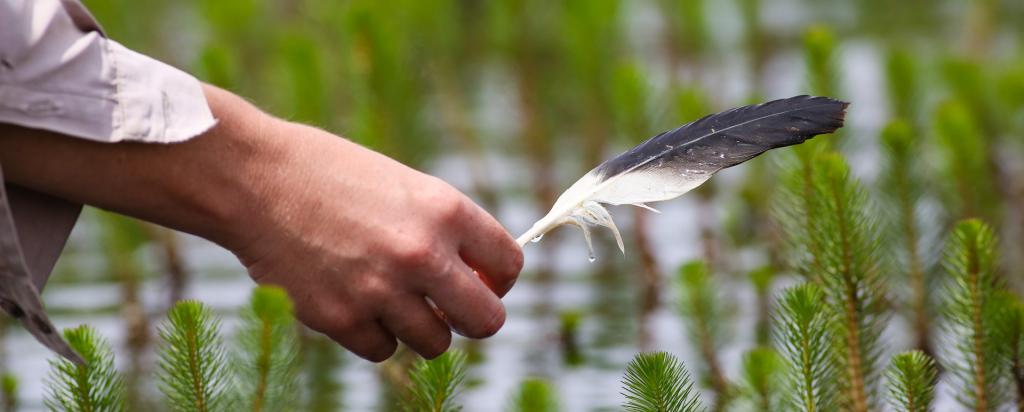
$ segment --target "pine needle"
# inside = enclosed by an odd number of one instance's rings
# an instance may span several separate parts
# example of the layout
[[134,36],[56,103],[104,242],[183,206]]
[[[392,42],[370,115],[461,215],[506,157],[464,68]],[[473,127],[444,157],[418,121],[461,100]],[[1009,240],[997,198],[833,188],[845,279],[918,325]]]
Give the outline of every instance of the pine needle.
[[879,274],[877,249],[879,242],[875,223],[870,216],[870,205],[863,187],[852,177],[844,159],[836,153],[816,153],[809,149],[798,151],[799,168],[791,172],[786,181],[787,190],[780,205],[784,208],[779,214],[787,228],[793,228],[790,240],[799,270],[810,280],[820,285],[828,300],[818,308],[833,311],[834,344],[840,388],[839,407],[859,412],[865,412],[874,408],[880,348],[878,344],[885,315],[885,283]]
[[161,390],[165,396],[169,408],[174,411],[216,412],[229,410],[226,391],[228,382],[226,355],[219,333],[219,322],[215,320],[209,308],[196,301],[180,301],[168,313],[168,317],[159,330],[162,343],[159,349],[158,374]]
[[114,367],[114,355],[109,343],[98,334],[92,327],[85,325],[65,330],[63,335],[69,344],[86,362],[81,366],[65,359],[59,358],[50,361],[50,371],[46,383],[48,391],[44,399],[44,406],[53,411],[92,412],[117,412],[125,410],[125,383]]
[[1014,402],[1018,411],[1024,411],[1024,303],[1017,297],[1006,291],[997,301],[1006,302],[997,319],[997,333],[1001,348],[999,352],[1003,357],[1003,362],[1008,366],[1014,389]]
[[930,406],[933,400],[935,387],[937,380],[937,369],[933,360],[923,352],[914,350],[895,355],[886,374],[891,398],[890,402],[898,412],[926,412],[931,410]]
[[303,383],[305,387],[305,398],[303,411],[312,412],[331,412],[344,410],[343,393],[344,388],[341,381],[335,372],[344,366],[343,349],[335,342],[323,335],[316,332],[304,334],[301,354],[303,358]]
[[819,286],[813,283],[806,283],[786,290],[779,300],[777,314],[776,344],[780,349],[786,364],[786,381],[785,402],[787,409],[806,412],[826,412],[834,409],[837,385],[835,365],[832,356],[832,337],[833,311],[824,310],[824,306],[828,304],[826,295]]
[[1007,302],[1000,298],[1001,282],[995,274],[997,240],[990,227],[979,220],[970,219],[957,223],[947,247],[946,269],[949,280],[945,305],[947,322],[953,350],[945,361],[956,380],[957,400],[966,407],[978,412],[997,410],[1004,395],[1008,392],[1002,379],[1005,366],[999,355],[999,345],[996,333],[999,311]]
[[689,374],[681,362],[667,352],[639,353],[627,367],[623,381],[625,401],[623,407],[626,412],[695,412],[704,410]]
[[298,371],[298,354],[297,331],[293,316],[292,303],[284,289],[263,286],[254,289],[248,306],[242,314],[242,324],[237,336],[238,346],[233,352],[233,363],[236,367],[240,406],[254,412],[296,409],[298,389],[295,384]]
[[781,378],[785,369],[783,360],[774,349],[767,347],[758,347],[745,353],[742,360],[743,372],[740,391],[743,397],[750,406],[750,410],[756,410],[762,412],[781,411],[781,398],[783,387]]
[[815,159],[815,193],[820,199],[820,219],[815,225],[812,235],[818,239],[816,243],[823,246],[817,258],[822,270],[821,281],[830,301],[829,307],[838,310],[836,327],[839,332],[835,346],[841,365],[842,400],[844,406],[858,412],[865,412],[873,408],[874,387],[877,380],[878,341],[881,333],[884,299],[884,286],[878,272],[876,247],[879,243],[874,223],[868,216],[868,202],[863,188],[850,175],[850,170],[841,156],[835,153],[822,155]]
[[915,347],[931,355],[931,326],[934,313],[933,297],[928,291],[933,290],[932,261],[925,250],[931,244],[922,240],[932,238],[926,234],[927,226],[919,221],[918,208],[927,186],[920,165],[921,146],[910,123],[897,119],[887,124],[880,135],[885,167],[879,177],[882,197],[886,202],[883,210],[892,212],[885,214],[887,245],[895,253],[891,270],[899,275],[909,295],[901,297],[908,303],[909,309],[908,317],[911,321],[915,337]]
[[409,375],[411,385],[402,405],[402,409],[408,412],[456,412],[461,411],[462,407],[456,403],[455,399],[459,392],[466,375],[466,356],[463,352],[456,350],[451,350],[432,360],[419,360],[412,368]]

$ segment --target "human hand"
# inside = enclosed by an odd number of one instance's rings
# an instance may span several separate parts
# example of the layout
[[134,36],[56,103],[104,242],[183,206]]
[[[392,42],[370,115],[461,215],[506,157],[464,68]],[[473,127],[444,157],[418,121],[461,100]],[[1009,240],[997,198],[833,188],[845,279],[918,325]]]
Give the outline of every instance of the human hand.
[[459,191],[440,180],[411,169],[387,157],[317,129],[271,119],[263,129],[264,140],[281,142],[275,156],[264,163],[258,204],[252,210],[247,241],[234,250],[257,282],[281,285],[295,298],[297,317],[308,326],[323,333],[360,356],[373,361],[387,360],[396,349],[396,337],[424,357],[431,358],[445,352],[452,340],[448,324],[466,337],[481,338],[494,334],[504,323],[505,313],[500,298],[511,288],[522,266],[522,251],[500,224]]
[[522,265],[522,252],[508,233],[489,215],[448,184],[324,131],[273,119],[231,93],[207,85],[204,92],[219,125],[202,135],[183,143],[167,145],[131,143],[106,144],[65,137],[55,133],[0,124],[0,160],[10,181],[45,193],[129,215],[207,238],[235,252],[257,282],[282,285],[295,301],[296,313],[301,322],[327,335],[360,356],[377,362],[386,359],[395,351],[396,337],[428,359],[448,348],[451,336],[447,322],[467,337],[481,338],[494,334],[502,325],[506,314],[500,300],[513,284]]

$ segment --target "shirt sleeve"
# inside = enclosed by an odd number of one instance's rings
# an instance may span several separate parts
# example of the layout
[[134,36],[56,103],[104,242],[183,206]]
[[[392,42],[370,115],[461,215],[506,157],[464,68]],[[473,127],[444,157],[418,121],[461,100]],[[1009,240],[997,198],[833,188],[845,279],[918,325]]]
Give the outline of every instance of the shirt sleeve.
[[91,20],[80,3],[56,0],[0,0],[0,122],[57,132],[65,135],[103,142],[135,141],[157,143],[172,143],[187,140],[208,130],[215,122],[197,79],[171,66],[130,50],[115,41],[105,38],[100,31],[84,29],[82,13]]
[[[203,133],[215,124],[198,80],[182,71],[130,50],[104,36],[98,24],[78,0],[0,0],[0,122],[56,132],[68,136],[108,143],[127,141],[169,143],[184,141]],[[45,313],[39,294],[78,215],[80,205],[4,183],[0,167],[0,308],[16,319],[41,343],[68,359],[81,363],[81,358],[68,346]]]

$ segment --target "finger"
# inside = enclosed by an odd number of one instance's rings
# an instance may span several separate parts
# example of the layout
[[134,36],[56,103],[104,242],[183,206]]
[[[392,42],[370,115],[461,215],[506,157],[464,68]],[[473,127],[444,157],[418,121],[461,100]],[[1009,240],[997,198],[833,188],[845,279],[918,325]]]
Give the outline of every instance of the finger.
[[504,323],[505,315],[504,307],[499,298],[474,274],[472,270],[460,260],[452,265],[451,273],[434,276],[435,281],[427,282],[424,287],[428,296],[443,313],[446,319],[456,332],[471,338],[482,338],[490,336],[497,332]]
[[459,255],[469,266],[473,268],[490,289],[500,297],[505,295],[516,281],[523,264],[523,255],[521,249],[510,234],[491,216],[470,200],[466,199],[466,212],[464,219],[460,219],[461,239],[459,247]]
[[435,313],[434,308],[429,305],[424,297],[411,294],[403,294],[397,299],[390,303],[382,319],[383,324],[387,330],[423,357],[429,359],[436,357],[443,353],[449,348],[452,338],[449,326]]
[[370,322],[353,328],[331,330],[325,333],[330,338],[358,356],[373,362],[381,362],[391,357],[397,349],[397,342],[394,336],[390,333],[378,322]]

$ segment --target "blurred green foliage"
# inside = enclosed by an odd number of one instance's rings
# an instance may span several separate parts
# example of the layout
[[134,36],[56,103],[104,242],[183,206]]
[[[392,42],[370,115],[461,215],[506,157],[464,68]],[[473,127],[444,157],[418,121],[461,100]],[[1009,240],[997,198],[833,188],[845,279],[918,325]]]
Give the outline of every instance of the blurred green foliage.
[[557,394],[550,382],[539,378],[528,378],[521,382],[518,390],[514,395],[508,408],[508,412],[558,412],[560,409]]
[[[808,356],[783,382],[805,402],[790,402],[795,409],[828,409],[843,387],[830,385],[846,372],[826,362],[833,338],[850,338],[820,306],[841,301],[826,275],[859,285],[864,313],[929,303],[919,283],[910,292],[885,296],[871,284],[876,270],[917,277],[909,256],[920,245],[921,276],[927,276],[936,251],[923,229],[942,234],[961,217],[983,217],[1005,240],[995,269],[1005,272],[1006,283],[1019,289],[1024,237],[1017,228],[1024,219],[1024,170],[1024,7],[1017,1],[836,0],[791,2],[676,0],[577,0],[558,2],[539,0],[342,0],[84,0],[113,39],[242,95],[277,116],[320,126],[426,171],[448,156],[475,158],[473,192],[496,210],[528,192],[539,209],[546,209],[564,186],[605,158],[662,131],[722,109],[765,99],[811,92],[853,100],[841,146],[826,136],[784,154],[773,153],[729,172],[733,176],[700,193],[706,207],[719,212],[729,234],[719,244],[727,264],[713,269],[691,265],[678,280],[684,315],[699,353],[702,376],[721,348],[731,321],[721,306],[734,298],[733,273],[750,273],[758,300],[757,345],[769,345],[769,322],[775,325],[780,354]],[[146,260],[152,239],[138,223],[108,214],[92,215],[100,242],[80,241],[71,249],[103,252],[102,278],[122,282],[126,294],[110,308],[141,304],[131,291],[152,277]],[[638,268],[631,262],[608,270],[631,272],[588,306],[623,316],[598,316],[560,309],[547,314],[572,365],[602,360],[578,326],[625,318],[640,305],[626,298]],[[837,206],[865,206],[860,180],[900,208],[882,230],[899,232],[870,251],[874,230],[855,242],[854,270],[840,265],[842,236],[824,236],[819,222],[838,216]],[[321,336],[302,338],[307,410],[336,410],[341,406],[340,350]],[[646,364],[634,366],[633,395],[690,392],[685,373],[671,355],[638,357]],[[773,361],[765,348],[749,354],[744,371],[721,370],[720,375],[741,377],[740,389],[763,393]],[[914,385],[929,378],[925,357],[902,356],[890,374]],[[790,278],[794,270],[819,283],[789,290],[773,309],[771,295],[778,280]],[[781,191],[796,200],[775,203],[792,222],[782,231],[766,211]],[[869,324],[863,336],[866,366],[881,367],[870,344],[877,325]],[[847,168],[837,156],[819,171],[821,145],[840,149],[850,162]],[[542,402],[544,386],[532,383],[521,392]],[[822,203],[814,193],[851,197],[851,202]],[[639,378],[667,375],[673,383],[666,389]],[[594,329],[627,336],[633,330],[594,324]],[[512,179],[492,155],[514,160]],[[702,220],[713,234],[721,223],[717,218]],[[691,230],[692,221],[682,221],[669,231]],[[934,335],[924,327],[915,346]],[[1019,360],[1021,351],[999,353]],[[870,381],[882,371],[865,370]],[[782,255],[796,256],[788,268]]]

